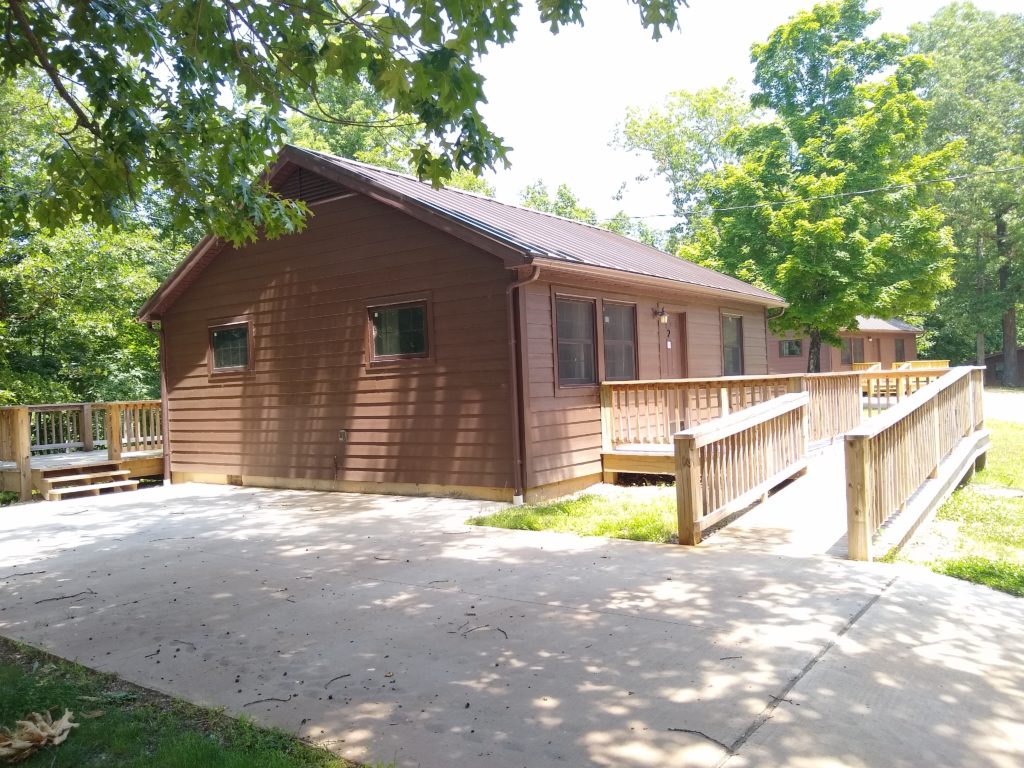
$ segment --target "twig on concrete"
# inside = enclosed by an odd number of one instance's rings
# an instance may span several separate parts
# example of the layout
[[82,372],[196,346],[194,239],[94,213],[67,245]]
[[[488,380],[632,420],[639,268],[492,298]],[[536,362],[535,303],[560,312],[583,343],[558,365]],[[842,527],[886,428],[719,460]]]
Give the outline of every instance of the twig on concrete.
[[395,558],[376,556],[378,555],[373,555],[373,559],[380,561],[391,561]]
[[336,681],[340,679],[351,677],[351,673],[346,673],[337,676],[328,681],[325,685],[325,689],[329,687],[329,685]]
[[287,698],[270,697],[253,701],[243,704],[243,708],[246,707],[262,703],[271,702],[275,702],[286,703],[296,696],[294,694],[290,694]]
[[35,602],[36,605],[47,602],[71,599],[86,595],[96,595],[97,593],[91,589],[71,595],[62,595],[60,596],[42,599]]
[[741,659],[744,657],[742,656],[727,656],[725,657],[721,657],[720,659],[721,661],[728,660],[736,660]]
[[194,540],[196,536],[189,536],[185,537],[166,537],[154,539],[148,542],[151,543],[169,540]]
[[730,755],[734,754],[731,748],[720,741],[699,730],[683,728],[668,728],[669,731],[674,732],[680,732],[698,735],[718,745]]
[[462,636],[465,637],[470,633],[478,630],[485,629],[491,629],[500,632],[508,640],[508,635],[506,631],[499,627],[492,627],[487,624],[474,627],[462,633]]
[[25,576],[45,574],[47,572],[45,571],[23,572],[10,574],[10,575],[3,577],[3,579],[7,579],[16,577]]
[[773,700],[778,703],[785,702],[798,706],[793,700],[789,698],[785,698],[769,694],[769,697]]
[[157,649],[157,650],[150,654],[145,655],[144,657],[146,658],[150,658],[154,657],[160,653],[160,648]]
[[196,645],[192,642],[180,640],[172,640],[171,642],[175,644],[188,645],[194,650],[196,649]]

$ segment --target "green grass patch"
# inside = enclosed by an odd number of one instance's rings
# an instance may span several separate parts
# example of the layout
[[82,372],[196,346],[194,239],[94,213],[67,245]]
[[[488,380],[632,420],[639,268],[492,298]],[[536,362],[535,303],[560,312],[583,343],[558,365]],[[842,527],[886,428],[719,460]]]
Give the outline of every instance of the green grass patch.
[[987,420],[985,425],[992,433],[992,447],[988,454],[986,468],[978,474],[975,482],[1011,488],[1024,489],[1024,425],[1017,423]]
[[986,468],[977,474],[972,483],[954,492],[936,514],[937,524],[955,525],[956,536],[928,563],[935,572],[987,586],[1018,596],[1024,596],[1024,497],[998,496],[999,488],[1024,490],[1024,465],[1020,458],[1024,453],[1024,425],[990,420],[986,425],[992,432],[992,447],[988,454]]
[[1024,597],[1024,565],[1000,560],[993,561],[982,557],[970,556],[963,558],[937,561],[932,569],[941,574],[987,586],[1020,597]]
[[56,720],[68,708],[75,714],[72,719],[80,724],[62,745],[43,749],[21,764],[30,768],[113,766],[121,768],[304,768],[350,768],[355,765],[322,749],[304,743],[280,731],[259,727],[249,720],[231,718],[218,711],[195,706],[121,681],[117,677],[97,672],[0,638],[0,725],[13,729],[15,721],[35,712],[50,711]]
[[598,536],[655,542],[668,542],[675,539],[677,522],[676,518],[675,491],[674,487],[647,487],[621,491],[606,495],[592,493],[549,503],[506,508],[494,514],[471,518],[467,524],[522,530],[547,530],[573,533],[585,536]]

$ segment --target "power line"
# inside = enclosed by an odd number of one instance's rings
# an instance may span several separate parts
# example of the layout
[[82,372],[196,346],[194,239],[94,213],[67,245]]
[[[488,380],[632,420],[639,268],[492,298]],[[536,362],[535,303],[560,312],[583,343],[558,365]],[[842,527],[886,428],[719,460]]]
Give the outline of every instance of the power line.
[[[914,188],[924,185],[959,181],[974,177],[1024,171],[1024,166],[1011,166],[1002,168],[985,170],[933,179],[929,179],[862,190],[844,192],[800,198],[789,198],[739,206],[713,207],[706,209],[711,212],[727,212],[757,209],[803,202],[808,202],[849,197]],[[697,209],[691,208],[681,214],[669,214],[631,215],[625,217],[631,219],[666,218],[683,218]],[[607,219],[601,221],[612,221],[615,219]]]

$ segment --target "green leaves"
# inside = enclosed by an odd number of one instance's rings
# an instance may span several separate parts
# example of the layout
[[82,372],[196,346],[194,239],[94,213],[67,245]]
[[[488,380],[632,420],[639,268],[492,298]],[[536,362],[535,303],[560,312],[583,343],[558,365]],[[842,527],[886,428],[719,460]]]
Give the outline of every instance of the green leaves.
[[[486,100],[476,61],[492,44],[504,45],[515,39],[519,0],[410,0],[397,7],[374,0],[358,4],[319,0],[272,3],[231,0],[189,0],[155,4],[139,0],[10,0],[0,7],[0,77],[35,72],[51,91],[50,102],[61,105],[46,122],[54,143],[38,168],[43,182],[27,197],[6,189],[0,211],[0,237],[36,221],[55,228],[75,215],[102,226],[121,220],[120,209],[134,207],[144,189],[161,188],[174,202],[177,222],[198,221],[234,244],[299,228],[304,211],[275,200],[268,190],[241,184],[258,176],[287,137],[286,117],[317,100],[332,81],[353,87],[363,82],[378,92],[391,113],[411,115],[423,135],[407,156],[418,174],[438,184],[462,168],[476,174],[506,161],[507,147],[480,117],[480,104]],[[677,24],[679,0],[636,0],[641,22],[657,34]],[[584,0],[537,0],[536,8],[553,29],[582,22]]]
[[[942,146],[929,153],[920,151],[929,107],[917,92],[927,71],[927,60],[908,53],[906,38],[889,35],[870,39],[865,33],[878,14],[865,10],[863,0],[846,0],[818,5],[774,31],[766,43],[752,47],[758,90],[751,101],[774,112],[775,120],[741,126],[728,138],[737,160],[716,173],[705,175],[700,183],[714,212],[699,230],[687,254],[753,281],[787,298],[791,306],[775,323],[775,329],[811,333],[836,344],[840,330],[855,327],[857,315],[895,316],[928,311],[940,291],[947,288],[954,243],[934,197],[936,189],[913,183],[945,176],[957,145]],[[872,192],[909,183],[909,188]]]

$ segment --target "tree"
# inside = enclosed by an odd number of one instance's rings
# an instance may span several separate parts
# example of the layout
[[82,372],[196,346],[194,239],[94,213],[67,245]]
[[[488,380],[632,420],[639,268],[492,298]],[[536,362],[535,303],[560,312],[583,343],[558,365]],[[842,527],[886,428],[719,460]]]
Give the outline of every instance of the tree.
[[706,173],[714,173],[738,159],[726,138],[735,130],[746,127],[756,119],[757,114],[750,105],[749,98],[739,90],[734,80],[729,80],[724,86],[703,89],[692,92],[681,90],[670,93],[663,107],[645,112],[630,107],[615,142],[624,148],[649,154],[654,165],[654,175],[662,178],[670,184],[674,213],[684,221],[677,234],[685,236],[693,233],[699,220],[708,213],[703,178]]
[[952,173],[965,176],[943,200],[961,249],[954,273],[955,288],[941,297],[935,321],[942,352],[964,360],[976,355],[983,365],[987,335],[992,343],[1000,339],[1004,358],[1003,384],[1020,384],[1017,380],[1018,308],[1024,300],[1024,173],[1002,169],[1024,167],[1024,14],[998,15],[981,11],[969,4],[954,4],[939,11],[931,20],[910,30],[915,49],[930,56],[934,64],[923,82],[925,96],[934,103],[924,141],[934,148],[956,139],[965,145],[954,161]]
[[[143,215],[127,216],[121,232],[69,220],[53,230],[41,228],[30,218],[0,241],[0,403],[51,402],[152,397],[159,393],[156,335],[134,321],[134,312],[184,254],[187,240],[166,238],[145,220],[163,218],[162,200],[147,198]],[[37,77],[28,72],[15,80],[0,81],[0,156],[3,184],[25,196],[39,195],[48,183],[37,159],[53,149],[58,139],[47,129],[53,120],[61,120],[62,105],[48,98]]]
[[[302,107],[317,102],[323,77],[355,85],[361,78],[399,114],[413,114],[425,135],[412,151],[412,167],[419,176],[438,183],[460,168],[480,171],[506,161],[507,148],[484,122],[478,106],[485,101],[483,79],[473,65],[492,46],[513,42],[520,3],[477,0],[413,0],[395,5],[381,0],[293,0],[287,3],[217,0],[152,3],[147,0],[5,0],[0,6],[0,74],[6,77],[33,70],[45,78],[72,116],[54,120],[50,128],[59,145],[40,160],[48,182],[45,194],[27,197],[7,186],[0,198],[0,236],[30,219],[52,228],[77,215],[100,226],[121,223],[148,188],[158,187],[167,195],[175,225],[197,220],[236,244],[263,234],[271,237],[300,228],[306,211],[302,203],[280,199],[253,178],[288,134],[287,114],[300,109],[320,120],[345,125],[359,124],[360,119]],[[662,29],[677,26],[679,0],[635,0],[642,22],[658,38]],[[536,0],[536,8],[553,31],[583,21],[584,0]]]
[[907,38],[890,34],[870,39],[865,32],[879,14],[866,10],[864,0],[841,0],[802,11],[751,50],[755,71],[754,107],[771,109],[776,118],[736,130],[730,142],[740,161],[706,177],[708,200],[716,211],[699,233],[691,255],[784,296],[791,306],[772,322],[775,330],[793,330],[809,336],[809,371],[819,370],[821,342],[837,343],[840,330],[855,326],[857,314],[900,315],[928,311],[938,291],[947,286],[953,243],[940,208],[931,199],[935,185],[919,184],[944,178],[956,145],[918,154],[928,106],[916,92],[928,68],[924,57],[907,54]]

